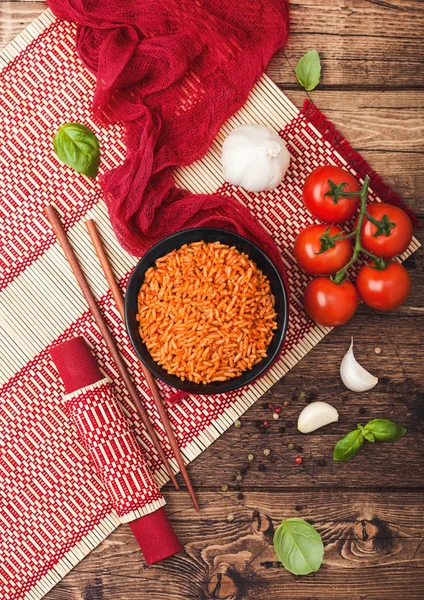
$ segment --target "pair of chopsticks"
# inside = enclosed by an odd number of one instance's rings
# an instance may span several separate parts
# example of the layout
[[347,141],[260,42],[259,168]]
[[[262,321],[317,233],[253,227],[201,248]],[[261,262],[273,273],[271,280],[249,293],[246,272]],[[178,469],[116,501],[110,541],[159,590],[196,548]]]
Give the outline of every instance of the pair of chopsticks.
[[[174,474],[158,438],[118,349],[116,344],[96,301],[67,236],[57,212],[53,205],[48,205],[45,209],[46,215],[59,242],[97,325],[133,402],[152,442],[158,452],[174,486],[178,491],[179,487]],[[200,510],[186,468],[154,377],[144,365],[140,363],[148,386],[154,400],[172,449],[196,510]],[[94,221],[90,220],[86,224],[90,237],[121,317],[124,321],[124,303],[121,291],[116,281]]]

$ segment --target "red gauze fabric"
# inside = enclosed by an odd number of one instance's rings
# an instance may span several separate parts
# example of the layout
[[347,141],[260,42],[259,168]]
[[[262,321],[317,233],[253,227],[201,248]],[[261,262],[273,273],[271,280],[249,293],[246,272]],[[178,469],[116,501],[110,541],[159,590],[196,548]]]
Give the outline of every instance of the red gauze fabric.
[[235,199],[215,195],[195,194],[176,188],[172,172],[173,168],[190,164],[205,154],[222,123],[243,105],[253,84],[259,79],[271,57],[287,40],[289,24],[288,0],[48,0],[49,6],[59,18],[78,22],[77,47],[82,60],[97,79],[93,110],[95,117],[106,123],[125,122],[127,154],[123,165],[106,173],[101,180],[114,230],[123,247],[134,255],[141,255],[156,241],[178,230],[200,226],[223,227],[250,238],[266,252],[283,274],[284,270],[278,247],[248,210]]

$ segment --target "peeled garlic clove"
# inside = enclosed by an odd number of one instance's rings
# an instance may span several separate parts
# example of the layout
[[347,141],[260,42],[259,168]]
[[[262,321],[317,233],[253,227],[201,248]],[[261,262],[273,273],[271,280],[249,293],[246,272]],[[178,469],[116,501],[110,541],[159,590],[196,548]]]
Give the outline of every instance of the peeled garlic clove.
[[300,432],[305,433],[309,433],[317,429],[333,422],[337,422],[339,417],[337,410],[332,406],[325,402],[317,401],[306,406],[299,415],[297,427]]
[[341,363],[340,370],[341,379],[346,387],[351,390],[357,392],[363,392],[372,389],[378,382],[378,378],[374,376],[363,368],[355,359],[353,351],[353,337],[351,343],[351,344]]

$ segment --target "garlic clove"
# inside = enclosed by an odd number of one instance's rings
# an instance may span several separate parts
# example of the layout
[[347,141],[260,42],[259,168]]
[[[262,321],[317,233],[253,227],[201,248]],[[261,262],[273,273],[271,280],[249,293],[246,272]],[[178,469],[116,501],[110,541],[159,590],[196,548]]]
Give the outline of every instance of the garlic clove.
[[310,433],[328,424],[338,421],[339,415],[336,409],[328,403],[319,401],[308,404],[302,411],[299,416],[297,426],[298,430],[303,433]]
[[362,367],[356,360],[353,351],[353,338],[352,336],[351,344],[348,350],[342,360],[340,367],[340,376],[345,386],[350,390],[357,392],[367,391],[375,387],[378,382],[378,378],[374,376]]

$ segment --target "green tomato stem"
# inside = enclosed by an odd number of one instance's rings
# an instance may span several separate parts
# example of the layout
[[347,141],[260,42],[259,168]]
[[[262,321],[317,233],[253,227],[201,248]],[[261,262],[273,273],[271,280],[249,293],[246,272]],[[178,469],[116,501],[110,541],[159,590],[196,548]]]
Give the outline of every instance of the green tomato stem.
[[[367,174],[364,180],[364,183],[360,192],[355,194],[360,196],[360,210],[356,229],[349,234],[346,234],[346,238],[355,237],[355,241],[353,253],[351,258],[345,266],[341,269],[332,277],[332,281],[337,284],[343,283],[347,271],[357,260],[360,254],[362,253],[370,257],[374,262],[377,268],[384,269],[386,265],[383,259],[369,252],[362,248],[360,239],[361,237],[361,231],[364,218],[366,214],[366,207],[368,191],[370,179]],[[345,195],[348,197],[352,195],[351,193]]]

